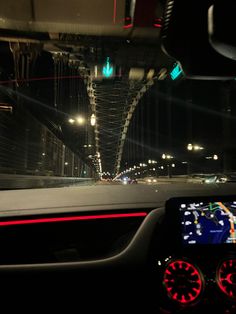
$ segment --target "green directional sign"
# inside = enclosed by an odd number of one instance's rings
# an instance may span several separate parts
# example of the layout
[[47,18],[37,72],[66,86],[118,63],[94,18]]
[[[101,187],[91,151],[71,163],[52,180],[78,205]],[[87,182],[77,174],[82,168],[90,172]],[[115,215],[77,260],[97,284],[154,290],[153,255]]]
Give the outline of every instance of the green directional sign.
[[104,77],[108,78],[112,76],[113,74],[113,68],[110,64],[110,60],[108,56],[107,58],[105,67],[104,65],[103,68],[102,72]]
[[174,65],[174,67],[170,73],[170,75],[172,79],[173,80],[174,80],[180,76],[182,73],[183,75],[183,71],[178,63]]

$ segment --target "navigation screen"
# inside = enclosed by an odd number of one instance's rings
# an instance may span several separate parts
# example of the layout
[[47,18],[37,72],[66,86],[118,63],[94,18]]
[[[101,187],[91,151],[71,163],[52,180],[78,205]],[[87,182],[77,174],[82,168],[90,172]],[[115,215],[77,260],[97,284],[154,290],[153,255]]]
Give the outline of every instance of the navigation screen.
[[231,202],[210,202],[188,203],[182,203],[179,208],[181,219],[182,239],[184,245],[205,244],[215,244],[236,243],[236,201]]

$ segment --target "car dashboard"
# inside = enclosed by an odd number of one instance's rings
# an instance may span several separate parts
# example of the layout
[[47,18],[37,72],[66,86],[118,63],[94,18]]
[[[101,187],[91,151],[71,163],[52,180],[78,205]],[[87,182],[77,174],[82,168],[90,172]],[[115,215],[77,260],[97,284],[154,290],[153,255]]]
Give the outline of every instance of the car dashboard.
[[236,299],[235,280],[236,259],[235,250],[236,236],[234,228],[235,224],[236,203],[234,194],[233,196],[187,197],[172,198],[166,202],[164,219],[160,227],[156,230],[157,234],[153,246],[153,251],[158,252],[154,261],[153,268],[159,276],[159,291],[162,296],[160,305],[166,312],[197,313],[208,310],[219,313],[234,313],[236,308],[235,303]]
[[[0,275],[34,275],[65,274],[80,279],[84,276],[85,280],[99,273],[104,282],[106,275],[111,274],[109,287],[118,281],[111,280],[116,273],[124,285],[122,291],[126,291],[125,296],[130,295],[130,290],[137,292],[134,303],[141,302],[145,292],[145,300],[154,313],[198,313],[202,310],[214,310],[218,313],[235,313],[236,297],[236,256],[235,252],[236,234],[234,229],[236,217],[236,198],[233,193],[235,186],[230,184],[208,187],[194,185],[183,193],[183,187],[171,186],[128,186],[98,187],[98,195],[105,189],[116,191],[112,197],[112,205],[105,202],[97,206],[86,206],[82,195],[76,191],[77,206],[72,206],[71,193],[67,208],[62,203],[60,209],[52,205],[50,210],[41,207],[44,200],[44,190],[38,190],[34,197],[34,210],[26,208],[24,196],[14,207],[12,202],[8,201],[8,211],[5,200],[0,219]],[[17,191],[4,191],[6,198],[11,194],[25,192]],[[59,196],[55,202],[60,203],[59,192],[64,190],[56,189],[52,193]],[[127,192],[129,197],[124,204],[121,200]],[[144,278],[145,284],[140,284]]]

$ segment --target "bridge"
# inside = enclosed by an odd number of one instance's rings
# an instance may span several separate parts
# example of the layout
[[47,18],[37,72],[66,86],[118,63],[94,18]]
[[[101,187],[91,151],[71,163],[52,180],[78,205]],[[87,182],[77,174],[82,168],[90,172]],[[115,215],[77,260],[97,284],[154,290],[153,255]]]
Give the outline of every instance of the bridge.
[[[186,82],[181,92],[181,96],[189,105],[176,101],[177,94],[174,81],[182,72],[175,59],[161,49],[161,30],[165,31],[164,18],[174,1],[149,0],[147,6],[144,0],[135,1],[131,0],[91,0],[87,6],[83,0],[68,0],[66,7],[63,0],[10,0],[0,4],[0,52],[1,56],[0,89],[0,143],[2,148],[0,158],[0,173],[14,175],[45,176],[87,179],[110,178],[128,174],[134,177],[166,175],[170,177],[174,174],[188,174],[198,170],[196,166],[198,162],[194,157],[187,155],[186,144],[194,140],[193,131],[194,127],[193,114],[195,109],[190,106],[193,101],[190,91],[194,89],[192,82]],[[185,130],[177,135],[182,138],[176,141],[173,129],[178,122],[178,113],[187,117]],[[209,148],[209,157],[218,156],[216,152]],[[214,167],[206,165],[206,169],[209,173]]]

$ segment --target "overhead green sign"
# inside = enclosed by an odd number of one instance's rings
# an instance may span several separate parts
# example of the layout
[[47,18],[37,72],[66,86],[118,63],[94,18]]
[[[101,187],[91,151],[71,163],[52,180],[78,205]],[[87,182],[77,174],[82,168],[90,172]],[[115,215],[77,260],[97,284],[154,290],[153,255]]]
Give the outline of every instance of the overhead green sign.
[[108,58],[107,56],[106,64],[103,68],[103,72],[102,70],[104,76],[107,78],[111,77],[113,73],[113,68],[110,64],[109,56]]
[[172,79],[173,80],[174,80],[180,76],[183,72],[179,64],[177,63],[170,73],[170,75]]

